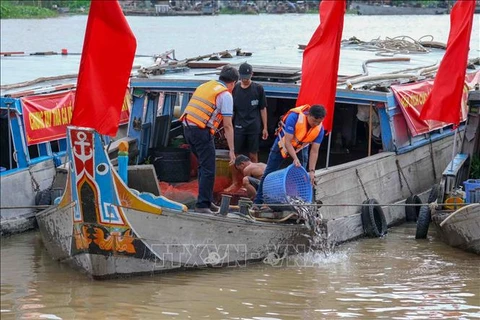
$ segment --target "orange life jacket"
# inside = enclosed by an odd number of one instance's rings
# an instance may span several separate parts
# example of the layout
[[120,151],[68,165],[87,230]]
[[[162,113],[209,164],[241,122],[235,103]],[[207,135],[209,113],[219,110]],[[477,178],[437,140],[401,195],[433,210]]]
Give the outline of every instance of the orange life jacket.
[[209,128],[212,135],[216,132],[223,118],[216,105],[216,98],[221,93],[228,90],[226,87],[217,81],[211,80],[201,85],[196,89],[187,105],[183,114],[180,119],[196,124],[200,128]]
[[307,116],[303,113],[310,109],[310,105],[307,104],[299,107],[293,108],[288,111],[283,118],[281,122],[281,126],[279,131],[279,138],[278,145],[283,158],[287,158],[289,155],[287,150],[285,146],[285,133],[284,128],[287,117],[293,112],[298,114],[298,119],[295,125],[293,136],[291,143],[297,153],[302,149],[306,147],[314,141],[318,136],[321,131],[323,124],[321,123],[317,126],[308,129],[308,125]]

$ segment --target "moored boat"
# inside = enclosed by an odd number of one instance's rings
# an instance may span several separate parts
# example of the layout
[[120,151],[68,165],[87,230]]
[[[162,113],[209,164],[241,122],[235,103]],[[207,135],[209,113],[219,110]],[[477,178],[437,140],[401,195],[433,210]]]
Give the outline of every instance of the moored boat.
[[[78,127],[70,127],[68,143],[70,159],[68,188],[56,206],[37,215],[44,242],[54,258],[71,262],[95,278],[110,277],[170,270],[195,266],[226,265],[284,256],[312,244],[312,231],[302,224],[301,215],[293,217],[287,209],[276,213],[242,211],[243,215],[231,213],[226,216],[207,216],[197,213],[188,213],[186,203],[165,197],[158,188],[155,175],[164,180],[160,170],[170,173],[169,178],[177,183],[180,173],[188,181],[192,176],[188,160],[175,170],[172,163],[165,162],[164,147],[179,148],[184,130],[179,118],[197,87],[204,82],[217,79],[217,70],[191,70],[186,68],[177,73],[142,73],[142,77],[131,78],[132,106],[127,134],[139,148],[135,168],[119,163],[118,175],[105,153],[104,146],[95,130]],[[395,62],[398,70],[377,74],[370,74],[365,62],[363,66],[364,74],[352,73],[338,78],[338,87],[332,86],[335,100],[330,109],[335,115],[328,142],[322,145],[321,157],[316,165],[315,203],[309,204],[319,218],[312,226],[320,226],[325,243],[340,243],[364,235],[379,237],[386,235],[387,226],[405,221],[404,207],[390,206],[415,195],[422,196],[440,176],[438,170],[447,164],[452,146],[456,140],[455,131],[449,123],[419,121],[418,114],[432,87],[435,65],[425,66],[426,57],[422,55],[422,64],[411,67],[409,58],[368,60],[375,63]],[[280,116],[295,106],[299,95],[301,74],[299,68],[273,66],[257,63],[251,58],[255,80],[263,84],[267,97],[268,129],[270,137],[260,149],[265,152],[271,147]],[[206,245],[214,247],[244,247],[243,254],[236,250],[230,255],[204,249]],[[479,78],[478,66],[474,66],[475,71],[463,78],[470,89]],[[85,109],[92,108],[91,91],[84,92]],[[84,116],[81,123],[95,128],[98,123]],[[266,220],[275,223],[282,221],[296,222],[301,224],[262,224]],[[232,65],[240,64],[246,58],[230,57]],[[459,130],[464,132],[466,113],[460,121]],[[265,246],[281,247],[280,251],[263,250]],[[218,150],[222,145],[222,134],[216,137]],[[324,2],[326,7],[335,7],[334,2]],[[126,146],[119,150],[125,157]],[[287,203],[287,207],[304,207]],[[355,51],[356,58],[365,56]],[[152,161],[157,174],[152,172]],[[429,58],[439,57],[438,52]]]
[[453,212],[449,211],[449,212],[442,211],[436,212],[432,215],[432,222],[437,228],[437,232],[444,242],[453,247],[454,247],[478,254],[480,254],[480,203],[474,203],[462,207]]
[[[63,86],[55,86],[41,90],[17,90],[4,95],[0,98],[1,126],[2,130],[1,139],[2,150],[0,179],[1,191],[1,236],[25,231],[35,226],[35,214],[37,210],[36,205],[51,205],[50,192],[56,173],[56,168],[64,162],[65,150],[65,125],[68,121],[71,114],[72,103],[70,91],[72,86],[67,85]],[[49,115],[43,118],[43,111]],[[54,108],[57,103],[59,108]]]
[[186,206],[161,196],[154,189],[150,192],[137,190],[127,185],[139,188],[149,180],[153,181],[153,187],[158,182],[150,164],[143,166],[143,176],[138,171],[131,175],[128,184],[122,180],[109,160],[99,134],[93,130],[71,127],[69,131],[68,153],[71,158],[67,185],[65,193],[57,205],[37,215],[41,234],[48,251],[54,259],[70,263],[97,279],[146,273],[152,273],[192,267],[239,265],[273,256],[278,258],[288,254],[303,252],[310,246],[312,231],[302,224],[279,224],[255,221],[247,216],[229,213],[226,217],[188,212]]
[[[65,163],[66,141],[66,125],[70,122],[75,94],[75,83],[76,79],[73,75],[69,80],[64,77],[54,77],[63,79],[43,81],[37,81],[2,86],[0,101],[0,121],[2,133],[0,137],[1,148],[0,177],[1,191],[0,195],[1,223],[1,235],[10,235],[31,229],[36,226],[35,213],[40,209],[53,203],[53,198],[57,197],[63,193],[65,182],[65,173],[61,166]],[[126,96],[122,123],[127,123],[129,115],[129,92]],[[126,128],[120,130],[119,138],[124,134]],[[111,153],[115,152],[115,143],[110,149]]]
[[438,191],[437,203],[443,203],[430,212],[430,208],[424,208],[421,213],[425,216],[417,227],[417,233],[419,228],[423,228],[425,236],[428,230],[429,218],[431,214],[431,220],[436,229],[439,236],[444,242],[453,247],[459,248],[473,253],[480,254],[480,197],[476,194],[480,195],[480,179],[467,179],[469,170],[475,160],[474,155],[478,155],[480,151],[480,92],[477,87],[477,90],[470,92],[468,104],[470,109],[466,132],[462,144],[461,153],[457,154],[446,168],[442,176],[440,183],[435,187]]

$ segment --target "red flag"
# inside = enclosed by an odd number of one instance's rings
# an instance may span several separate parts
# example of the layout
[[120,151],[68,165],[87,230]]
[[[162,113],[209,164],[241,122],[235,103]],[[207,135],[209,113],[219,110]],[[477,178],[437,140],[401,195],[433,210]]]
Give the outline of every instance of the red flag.
[[77,85],[77,90],[71,124],[77,126],[93,128],[102,134],[113,136],[117,133],[123,102],[131,71],[136,49],[136,40],[128,24],[117,0],[110,1],[92,0],[88,18]]
[[320,20],[320,24],[313,35],[306,48],[303,54],[301,85],[296,105],[299,106],[306,104],[321,104],[327,109],[327,115],[323,123],[325,130],[331,131],[333,119],[337,82],[341,40],[342,36],[344,16],[346,8],[346,0],[339,0],[337,1],[321,1],[319,8]]
[[462,94],[465,84],[465,77],[468,58],[469,45],[472,28],[475,5],[475,0],[465,0],[461,1],[457,1],[453,7],[450,16],[451,26],[446,51],[434,80],[433,88],[428,97],[419,116],[423,120],[435,120],[458,125],[461,120],[461,104]]

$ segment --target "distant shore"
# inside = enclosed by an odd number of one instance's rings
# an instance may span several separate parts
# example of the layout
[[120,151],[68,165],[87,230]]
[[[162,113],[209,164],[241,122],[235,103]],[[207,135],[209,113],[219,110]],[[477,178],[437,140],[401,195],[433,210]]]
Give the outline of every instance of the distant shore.
[[20,1],[8,0],[1,0],[0,5],[0,19],[40,19],[57,17],[67,15],[78,15],[87,14],[89,8],[90,0],[66,0],[61,4],[65,7],[59,7],[45,8],[40,6],[26,5],[20,4]]

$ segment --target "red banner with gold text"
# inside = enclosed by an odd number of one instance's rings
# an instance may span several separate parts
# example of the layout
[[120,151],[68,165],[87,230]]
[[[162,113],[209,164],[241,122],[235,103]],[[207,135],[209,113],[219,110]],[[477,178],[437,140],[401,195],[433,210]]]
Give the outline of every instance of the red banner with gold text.
[[[66,137],[66,126],[70,123],[72,116],[73,106],[75,99],[75,91],[69,91],[60,93],[38,95],[21,98],[23,109],[23,114],[27,144],[32,145],[61,139]],[[128,123],[131,107],[131,96],[129,90],[127,90],[122,108],[119,124],[123,124]]]
[[[425,80],[427,81],[422,81],[411,84],[397,85],[392,85],[391,88],[400,107],[403,113],[408,126],[413,136],[426,133],[443,127],[449,124],[443,122],[431,120],[424,120],[420,119],[420,114],[426,100],[433,87],[433,80]],[[462,122],[466,119],[468,110],[467,107],[468,89],[468,85],[465,84],[462,97]]]

